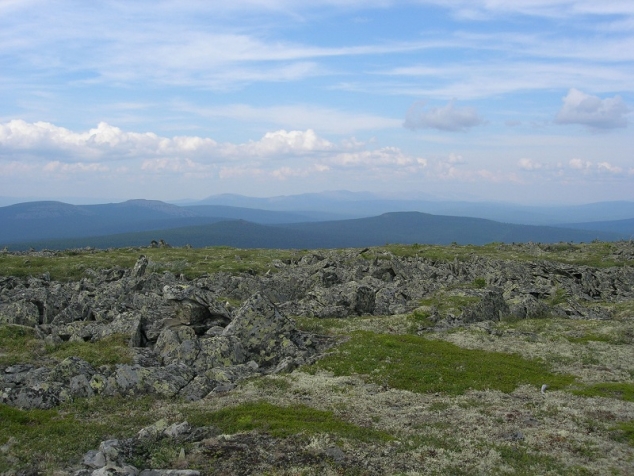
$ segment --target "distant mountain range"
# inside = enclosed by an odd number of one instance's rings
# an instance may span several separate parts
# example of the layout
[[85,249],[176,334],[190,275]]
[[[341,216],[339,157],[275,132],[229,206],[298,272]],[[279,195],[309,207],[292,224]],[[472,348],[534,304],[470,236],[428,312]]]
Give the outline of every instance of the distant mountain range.
[[218,205],[276,211],[306,211],[336,213],[340,219],[376,216],[385,213],[400,211],[416,211],[430,214],[482,218],[508,223],[557,226],[568,223],[577,223],[620,220],[634,218],[634,202],[623,201],[603,202],[580,205],[558,206],[532,206],[493,202],[472,202],[435,200],[422,194],[422,198],[405,199],[387,198],[368,192],[333,191],[329,192],[260,198],[229,194],[214,195],[200,201],[187,203],[190,205]]
[[[181,208],[159,202],[134,201],[111,205],[78,207],[52,202],[0,208],[1,242],[14,250],[26,249],[30,247],[55,249],[76,248],[90,246],[100,248],[134,246],[147,246],[153,240],[163,240],[175,246],[191,245],[196,247],[222,245],[246,248],[327,248],[374,246],[388,243],[465,244],[483,244],[491,242],[558,242],[562,241],[587,242],[596,239],[608,241],[625,238],[623,234],[588,230],[502,223],[478,218],[442,216],[413,212],[394,212],[372,217],[345,220],[275,224],[264,224],[241,220],[229,220],[225,218],[192,216],[190,208]],[[16,231],[6,227],[7,223],[21,223],[27,238],[10,242],[3,236],[16,235]],[[125,233],[115,231],[98,235],[98,230],[107,228],[106,223],[114,230],[129,228]],[[140,220],[140,214],[147,211],[148,219]],[[264,220],[272,220],[275,215],[264,214]],[[208,224],[194,223],[200,220],[209,220]],[[241,213],[248,213],[243,209],[237,209]],[[222,209],[227,213],[232,210]]]

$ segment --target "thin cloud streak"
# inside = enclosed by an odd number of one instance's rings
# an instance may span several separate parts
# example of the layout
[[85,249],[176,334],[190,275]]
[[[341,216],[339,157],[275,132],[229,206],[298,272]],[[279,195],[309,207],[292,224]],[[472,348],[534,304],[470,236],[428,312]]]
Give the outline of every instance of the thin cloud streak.
[[400,128],[403,122],[399,119],[379,116],[370,114],[347,112],[339,110],[311,105],[298,105],[263,107],[254,107],[247,104],[234,104],[212,107],[202,107],[186,103],[177,103],[173,105],[176,110],[191,113],[208,118],[223,118],[267,124],[275,124],[282,127],[290,128],[294,127],[303,128],[311,128],[323,133],[343,134],[344,135],[366,130],[374,130]]

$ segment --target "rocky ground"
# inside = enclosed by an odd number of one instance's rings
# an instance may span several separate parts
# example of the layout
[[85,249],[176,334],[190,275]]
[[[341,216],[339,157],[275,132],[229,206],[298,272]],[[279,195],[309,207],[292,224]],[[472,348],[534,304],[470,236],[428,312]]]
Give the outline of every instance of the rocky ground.
[[[412,247],[305,251],[269,259],[261,270],[217,271],[192,276],[158,269],[152,255],[140,248],[134,266],[82,267],[80,278],[58,280],[49,273],[0,275],[0,329],[4,336],[0,350],[0,400],[7,423],[0,428],[0,469],[5,474],[197,474],[634,474],[634,244],[623,242],[611,244],[493,245],[486,247]],[[85,427],[96,418],[80,409],[114,401],[128,413],[129,421],[145,422],[135,429],[120,422],[90,436],[81,449],[56,456],[29,445],[25,426],[42,425],[45,418],[72,419]],[[463,352],[457,374],[436,373],[434,386],[414,385],[426,369],[414,367],[403,380],[391,379],[406,368],[405,345],[425,354],[438,341],[455,344],[444,352]],[[511,388],[494,380],[509,370],[482,360],[480,372],[494,379],[481,383],[467,379],[469,362],[485,355],[511,355],[543,366],[535,378],[526,370],[514,370]],[[328,364],[329,359],[345,361],[366,341],[377,342],[362,350],[372,359],[384,343],[366,336],[408,336],[405,340],[385,340],[393,349],[367,373],[353,360],[347,371]],[[0,268],[11,269],[18,257],[26,267],[36,261],[55,264],[67,257],[56,252],[5,253],[0,256]],[[90,258],[96,249],[76,252]]]

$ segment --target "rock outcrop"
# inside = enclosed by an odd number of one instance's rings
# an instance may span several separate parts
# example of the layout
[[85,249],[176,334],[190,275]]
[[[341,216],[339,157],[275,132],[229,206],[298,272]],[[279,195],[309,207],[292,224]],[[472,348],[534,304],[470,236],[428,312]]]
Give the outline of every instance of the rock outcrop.
[[[22,408],[49,408],[73,398],[97,395],[134,395],[151,394],[195,400],[230,388],[239,380],[249,376],[288,371],[315,358],[326,345],[325,338],[301,332],[287,316],[339,317],[417,313],[428,318],[422,329],[446,328],[480,321],[555,316],[583,319],[610,319],[609,304],[634,298],[634,269],[630,266],[596,268],[536,259],[532,261],[505,260],[475,256],[463,261],[414,256],[402,257],[386,252],[367,258],[367,249],[309,252],[298,260],[273,261],[275,272],[261,274],[220,272],[188,281],[169,273],[151,273],[148,258],[142,255],[132,269],[114,267],[98,271],[87,269],[78,282],[53,282],[48,274],[30,278],[0,277],[0,325],[28,326],[50,346],[66,342],[97,342],[115,335],[125,336],[132,353],[131,362],[95,367],[77,357],[39,364],[0,365],[0,402]],[[623,243],[623,253],[630,253],[631,244]]]

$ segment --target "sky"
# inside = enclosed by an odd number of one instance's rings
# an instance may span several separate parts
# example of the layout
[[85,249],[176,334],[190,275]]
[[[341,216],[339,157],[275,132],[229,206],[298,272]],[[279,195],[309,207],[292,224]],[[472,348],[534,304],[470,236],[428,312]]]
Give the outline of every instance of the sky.
[[262,197],[334,190],[367,191],[393,197],[500,201],[529,204],[567,204],[634,199],[634,0],[311,0],[153,1],[0,0],[0,197],[61,200],[77,203],[140,198],[164,200],[199,199],[224,192]]

